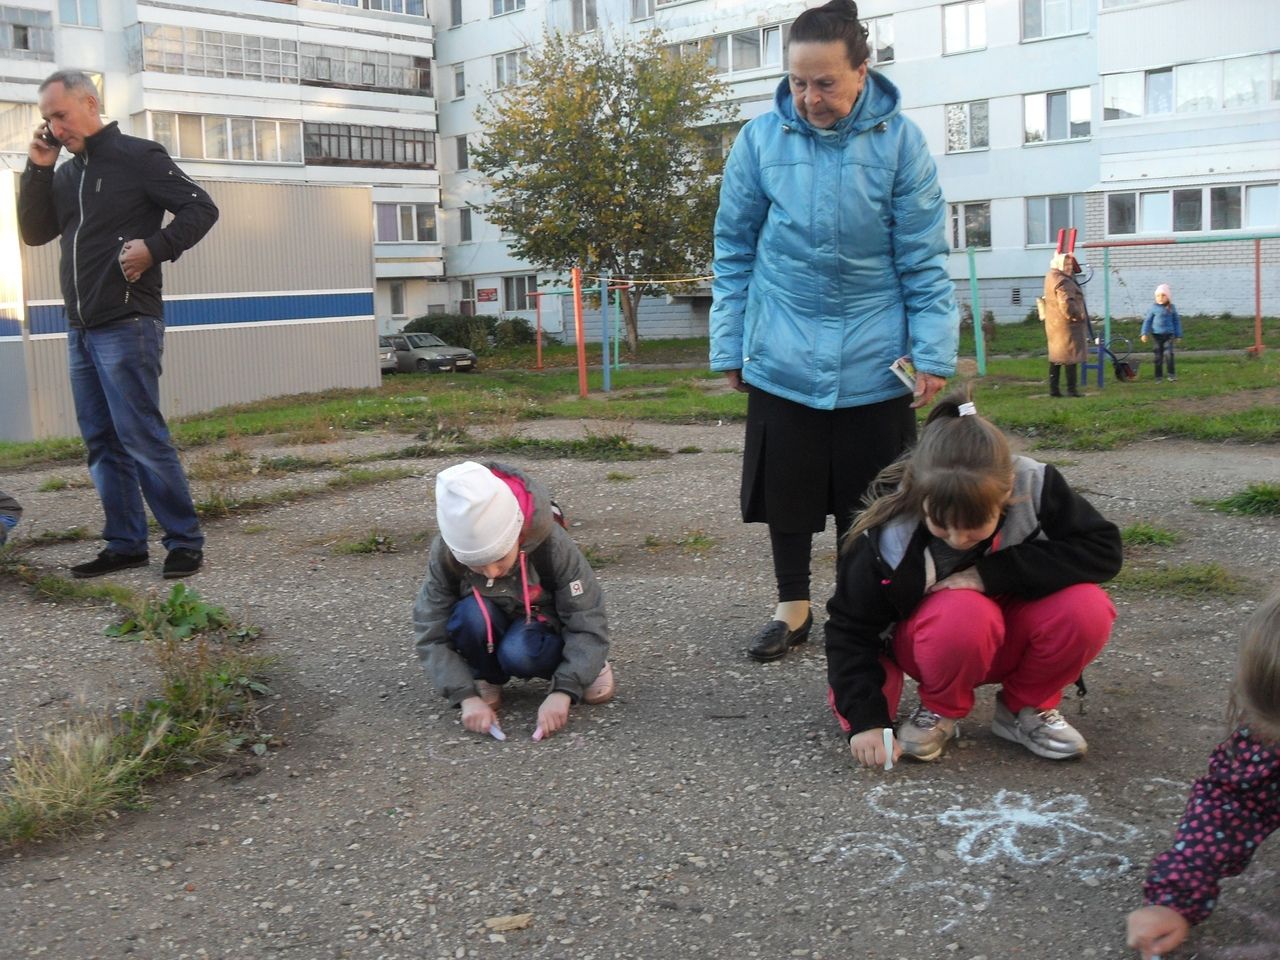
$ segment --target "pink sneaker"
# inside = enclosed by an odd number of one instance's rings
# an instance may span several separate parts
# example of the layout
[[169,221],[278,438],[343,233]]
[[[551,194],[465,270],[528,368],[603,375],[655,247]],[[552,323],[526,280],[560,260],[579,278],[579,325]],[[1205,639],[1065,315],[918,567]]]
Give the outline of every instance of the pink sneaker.
[[475,679],[475,686],[478,695],[490,709],[495,710],[501,705],[502,697],[502,686],[480,679]]
[[584,703],[592,705],[606,703],[614,697],[616,689],[614,673],[610,663],[606,663],[596,678],[584,692],[582,699]]

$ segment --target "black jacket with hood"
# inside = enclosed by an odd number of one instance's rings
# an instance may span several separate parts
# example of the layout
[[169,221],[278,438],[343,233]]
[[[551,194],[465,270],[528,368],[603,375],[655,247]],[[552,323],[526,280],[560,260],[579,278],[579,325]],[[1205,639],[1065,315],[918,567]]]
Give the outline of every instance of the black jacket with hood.
[[[161,144],[122,134],[114,121],[85,139],[85,149],[57,168],[28,163],[20,179],[19,224],[23,242],[36,247],[62,235],[60,279],[68,321],[72,327],[88,328],[139,315],[163,317],[161,262],[175,260],[208,232],[219,216],[211,197],[178,168]],[[118,259],[124,242],[141,238],[155,262],[134,283],[126,281]],[[174,215],[171,223],[161,227],[166,210]]]
[[[842,552],[837,569],[836,589],[827,607],[829,618],[825,628],[828,676],[835,709],[851,724],[850,736],[871,729],[893,725],[882,689],[886,676],[879,657],[889,652],[893,627],[916,609],[938,577],[928,547],[932,536],[920,517],[904,516],[864,532]],[[1099,583],[1112,579],[1122,567],[1122,544],[1118,528],[1073,490],[1055,468],[1023,456],[1014,457],[1014,488],[998,531],[978,549],[979,557],[972,565],[982,579],[986,595],[1039,599],[1078,583]]]

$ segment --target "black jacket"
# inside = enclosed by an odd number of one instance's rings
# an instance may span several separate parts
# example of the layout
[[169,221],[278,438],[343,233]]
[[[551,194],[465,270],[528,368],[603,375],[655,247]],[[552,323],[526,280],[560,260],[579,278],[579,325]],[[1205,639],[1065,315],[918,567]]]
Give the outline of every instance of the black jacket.
[[[208,194],[187,177],[159,143],[122,134],[114,121],[85,140],[85,151],[56,169],[28,163],[20,181],[19,222],[23,242],[36,247],[62,235],[60,278],[68,321],[72,326],[89,328],[134,315],[163,317],[161,262],[174,260],[199,241],[217,221],[218,211]],[[143,239],[155,263],[132,285],[126,281],[117,257],[125,241]],[[161,229],[165,210],[175,215],[170,223]]]
[[[839,558],[835,593],[827,605],[829,618],[825,628],[829,681],[837,711],[852,725],[851,734],[892,725],[882,687],[886,676],[878,658],[888,652],[892,626],[915,611],[932,583],[933,566],[924,555],[931,536],[921,519],[910,516],[864,532]],[[1015,458],[1015,487],[999,529],[981,549],[980,558],[972,565],[982,578],[986,595],[1039,599],[1078,583],[1099,583],[1112,579],[1121,569],[1123,554],[1119,530],[1073,489],[1054,467],[1020,456]]]

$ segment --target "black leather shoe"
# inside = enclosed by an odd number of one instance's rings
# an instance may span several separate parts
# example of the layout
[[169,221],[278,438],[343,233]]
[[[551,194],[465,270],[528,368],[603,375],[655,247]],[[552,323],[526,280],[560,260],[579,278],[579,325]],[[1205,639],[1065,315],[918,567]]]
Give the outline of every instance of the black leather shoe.
[[749,657],[760,662],[769,662],[783,657],[791,647],[807,641],[814,619],[811,611],[801,626],[795,630],[789,630],[785,622],[778,620],[773,620],[760,631],[753,640],[747,651]]
[[109,549],[103,549],[94,560],[79,564],[71,567],[70,572],[74,578],[93,578],[125,569],[149,565],[149,558],[148,554],[131,555],[121,554]]
[[188,576],[197,572],[202,564],[203,555],[201,550],[178,547],[169,552],[164,563],[162,575],[164,579],[174,579]]

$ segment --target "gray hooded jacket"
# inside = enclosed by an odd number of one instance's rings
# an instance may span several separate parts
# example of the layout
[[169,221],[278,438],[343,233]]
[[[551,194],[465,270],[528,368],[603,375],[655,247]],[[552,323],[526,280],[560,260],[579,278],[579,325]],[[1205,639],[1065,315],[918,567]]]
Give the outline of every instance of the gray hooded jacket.
[[477,693],[470,665],[448,642],[446,626],[454,606],[474,593],[487,598],[512,619],[525,616],[542,617],[560,633],[564,641],[563,657],[552,679],[551,690],[566,693],[575,704],[604,666],[608,655],[609,636],[602,592],[583,553],[554,518],[548,488],[514,468],[496,463],[483,464],[502,478],[517,480],[516,496],[527,519],[519,537],[520,557],[508,575],[491,581],[459,563],[438,534],[431,545],[427,573],[419,591],[414,610],[415,650],[439,693],[455,706]]

